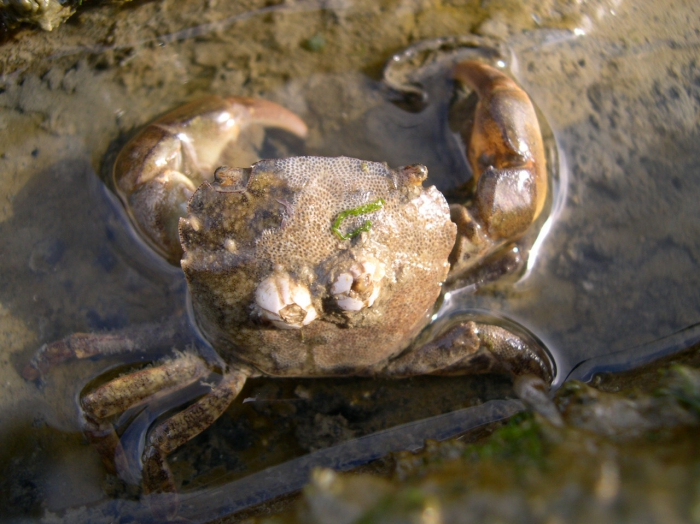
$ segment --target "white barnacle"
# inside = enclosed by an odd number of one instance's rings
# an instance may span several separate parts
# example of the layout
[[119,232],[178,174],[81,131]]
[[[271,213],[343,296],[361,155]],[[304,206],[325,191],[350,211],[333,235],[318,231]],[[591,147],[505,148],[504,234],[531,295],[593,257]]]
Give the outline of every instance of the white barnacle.
[[385,265],[373,258],[369,257],[360,262],[354,263],[348,270],[337,275],[331,286],[331,293],[334,297],[339,308],[344,311],[358,311],[373,305],[381,290],[381,282],[385,275]]
[[331,292],[334,295],[350,292],[353,281],[353,274],[345,272],[347,273],[341,273],[336,279],[332,285]]
[[224,242],[224,248],[229,252],[233,254],[237,253],[237,246],[235,240],[231,238],[227,238]]
[[293,280],[291,276],[285,272],[277,271],[259,283],[255,293],[255,306],[260,317],[269,321],[276,327],[282,329],[299,329],[303,326],[307,325],[317,317],[317,313],[311,302],[311,297],[307,287]]

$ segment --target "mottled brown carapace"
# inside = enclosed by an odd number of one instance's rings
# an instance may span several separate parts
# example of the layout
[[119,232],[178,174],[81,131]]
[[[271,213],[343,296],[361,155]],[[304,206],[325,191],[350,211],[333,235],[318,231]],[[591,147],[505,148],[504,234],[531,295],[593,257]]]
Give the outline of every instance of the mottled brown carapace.
[[[370,374],[375,364],[381,363],[405,348],[414,336],[425,326],[449,269],[448,256],[455,242],[456,226],[451,222],[445,197],[433,187],[423,188],[426,169],[415,165],[392,170],[385,164],[344,157],[297,157],[285,159],[260,161],[248,170],[236,170],[200,187],[189,204],[189,216],[181,221],[180,231],[184,250],[182,266],[188,280],[197,322],[217,350],[231,359],[240,359],[267,374],[290,376]],[[275,290],[281,287],[305,289],[297,316],[316,311],[312,321],[287,324],[265,317],[260,286],[273,281]],[[384,203],[377,210],[348,217],[338,227],[348,233],[370,222],[368,230],[344,241],[331,228],[340,214],[380,200]],[[239,177],[238,186],[226,182],[230,177]]]

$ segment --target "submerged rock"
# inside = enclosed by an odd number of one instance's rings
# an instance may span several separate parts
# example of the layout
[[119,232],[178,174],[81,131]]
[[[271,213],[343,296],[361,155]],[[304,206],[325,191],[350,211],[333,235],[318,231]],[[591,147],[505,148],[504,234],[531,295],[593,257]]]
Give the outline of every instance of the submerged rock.
[[[519,522],[700,522],[700,442],[697,438],[697,428],[700,423],[700,370],[687,365],[671,364],[657,371],[654,367],[616,376],[595,377],[595,387],[575,381],[564,386],[554,399],[566,424],[557,428],[538,415],[523,414],[498,427],[492,427],[491,435],[466,443],[475,436],[440,443],[429,442],[421,452],[396,454],[375,473],[340,474],[326,469],[316,470],[297,505],[263,522],[351,523],[356,522],[419,522],[423,523]],[[689,352],[691,360],[698,360],[699,350]]]

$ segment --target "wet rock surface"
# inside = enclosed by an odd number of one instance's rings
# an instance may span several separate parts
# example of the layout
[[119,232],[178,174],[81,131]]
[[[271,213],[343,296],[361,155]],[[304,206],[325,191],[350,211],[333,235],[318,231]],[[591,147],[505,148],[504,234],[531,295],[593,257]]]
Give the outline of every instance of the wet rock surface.
[[553,398],[565,421],[564,427],[554,427],[539,416],[524,414],[456,440],[428,443],[420,453],[399,453],[377,465],[374,473],[339,474],[327,469],[317,469],[298,501],[273,517],[252,517],[248,522],[311,522],[315,523],[394,522],[551,522],[573,523],[597,521],[614,522],[696,522],[700,515],[700,491],[697,476],[700,466],[700,444],[696,436],[700,420],[700,350],[696,348],[674,359],[676,363],[662,363],[622,375],[596,376],[595,387],[575,381],[564,386]]

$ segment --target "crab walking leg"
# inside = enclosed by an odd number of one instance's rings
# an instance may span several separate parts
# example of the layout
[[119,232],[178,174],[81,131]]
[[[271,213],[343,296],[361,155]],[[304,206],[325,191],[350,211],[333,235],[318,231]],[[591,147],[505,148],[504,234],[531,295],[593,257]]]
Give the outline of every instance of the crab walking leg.
[[140,325],[116,332],[96,334],[76,333],[58,341],[42,345],[31,360],[25,367],[23,371],[23,376],[26,380],[37,381],[53,366],[68,360],[121,354],[136,353],[149,350],[176,345],[181,342],[182,334],[185,330],[186,320],[180,317],[175,317],[165,322]]
[[548,358],[542,349],[505,329],[497,326],[469,321],[461,323],[453,327],[434,341],[418,348],[405,352],[389,363],[383,374],[394,377],[404,377],[428,374],[439,375],[457,375],[483,373],[505,373],[515,377],[526,375],[537,377],[539,381],[549,384],[552,379],[552,369]]
[[557,426],[561,426],[563,422],[556,407],[548,396],[553,374],[551,363],[544,350],[535,343],[531,343],[503,328],[493,325],[470,322],[459,323],[434,341],[416,349],[410,350],[389,363],[383,374],[393,377],[404,377],[429,374],[436,375],[461,375],[483,373],[505,373],[511,375],[515,393],[524,403]]
[[454,68],[454,79],[475,91],[478,96],[473,126],[462,131],[467,145],[467,156],[472,168],[475,186],[474,204],[466,208],[459,205],[451,206],[452,220],[458,225],[458,240],[451,257],[454,272],[467,270],[486,253],[508,241],[515,240],[525,232],[543,209],[548,189],[545,155],[541,132],[534,108],[528,96],[513,80],[497,69],[478,61],[464,61]]
[[103,419],[118,413],[121,413],[132,407],[140,404],[156,393],[166,393],[171,389],[184,387],[205,375],[208,371],[202,360],[192,354],[183,354],[159,366],[144,369],[134,373],[119,377],[99,387],[81,398],[81,405],[86,415],[94,419]]
[[128,467],[120,440],[111,422],[105,419],[125,411],[130,408],[143,403],[158,393],[164,393],[187,386],[206,374],[207,368],[199,358],[190,354],[184,354],[160,366],[145,369],[135,373],[116,378],[80,398],[80,402],[85,418],[83,430],[88,439],[97,451],[107,469],[114,474],[124,470]]
[[253,125],[284,130],[301,138],[306,138],[307,127],[299,117],[290,111],[270,101],[245,97],[226,97],[210,96],[182,106],[148,125],[126,144],[116,159],[113,174],[116,190],[135,226],[152,248],[174,265],[178,264],[182,255],[178,231],[179,219],[187,215],[187,203],[198,186],[206,180],[211,180],[215,169],[223,163],[222,156],[225,152],[235,151],[235,160],[241,165],[246,165],[259,158],[246,132]]
[[[226,373],[220,382],[209,393],[187,408],[160,423],[150,432],[143,455],[143,485],[145,494],[170,493],[175,493],[175,486],[171,471],[167,463],[167,456],[176,449],[205,430],[215,422],[223,413],[240,392],[248,376],[244,371],[234,370]],[[151,500],[160,501],[159,497]]]
[[83,431],[90,443],[97,452],[108,472],[115,474],[126,469],[127,465],[125,454],[119,438],[111,422],[102,421],[86,416],[83,425]]

